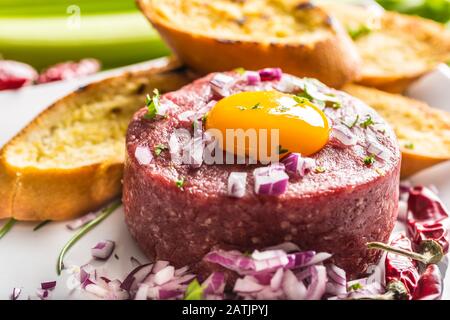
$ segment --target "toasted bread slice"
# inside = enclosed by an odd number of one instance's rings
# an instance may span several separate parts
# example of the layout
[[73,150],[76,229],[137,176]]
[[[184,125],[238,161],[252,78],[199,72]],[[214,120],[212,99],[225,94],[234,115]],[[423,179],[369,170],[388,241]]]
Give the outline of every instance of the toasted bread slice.
[[19,220],[60,220],[69,219],[98,208],[120,194],[125,148],[125,134],[128,123],[135,111],[142,107],[146,94],[157,88],[162,92],[174,90],[189,82],[189,78],[185,70],[181,68],[177,62],[167,60],[166,66],[154,67],[144,71],[128,73],[92,84],[82,88],[56,102],[43,112],[15,137],[0,150],[0,218],[13,217]]
[[446,160],[450,160],[450,113],[433,108],[422,102],[399,95],[388,93],[374,89],[356,85],[347,85],[342,89],[363,101],[372,107],[391,124],[395,131],[399,141],[402,153],[402,166],[401,171],[402,177],[406,177],[425,168]]
[[266,67],[280,67],[286,72],[299,76],[306,76],[316,78],[331,86],[338,87],[357,78],[360,70],[360,58],[350,38],[340,24],[328,16],[325,11],[308,1],[294,0],[250,0],[242,1],[220,0],[137,0],[138,4],[143,12],[180,59],[192,69],[204,74],[209,72],[230,70],[234,68],[259,69]]
[[342,22],[352,36],[360,54],[363,60],[362,77],[359,83],[366,86],[376,87],[382,90],[397,93],[402,93],[411,82],[434,68],[441,62],[446,62],[450,60],[450,32],[442,25],[433,21],[414,16],[405,15],[393,12],[375,12],[361,7],[334,2],[323,4],[325,8]]

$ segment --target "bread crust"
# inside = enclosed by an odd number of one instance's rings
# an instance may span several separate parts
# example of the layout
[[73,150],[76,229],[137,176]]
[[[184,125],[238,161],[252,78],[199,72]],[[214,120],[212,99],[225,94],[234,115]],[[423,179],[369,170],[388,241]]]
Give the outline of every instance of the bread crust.
[[[111,94],[127,94],[126,86],[133,83],[142,87],[142,102],[145,94],[157,88],[163,92],[175,90],[192,80],[185,69],[181,68],[179,63],[174,60],[166,59],[162,65],[159,61],[156,66],[150,66],[148,70],[127,73],[100,81],[81,88],[57,101],[40,114],[0,150],[0,218],[7,218],[12,217],[18,220],[34,221],[39,220],[62,220],[71,219],[80,215],[99,208],[112,199],[120,195],[124,156],[121,154],[101,162],[72,168],[42,168],[30,166],[24,167],[17,167],[10,163],[6,156],[7,149],[14,144],[19,144],[25,135],[36,129],[40,123],[47,121],[55,113],[75,105],[77,101],[90,102],[95,102],[101,92],[111,92]],[[135,110],[139,109],[142,105],[136,105]]]
[[339,22],[331,18],[320,8],[314,7],[315,15],[323,15],[328,23],[328,30],[331,35],[314,43],[305,44],[301,43],[263,42],[231,39],[209,36],[176,27],[157,14],[152,0],[136,0],[141,10],[182,62],[201,74],[219,71],[225,71],[240,67],[253,70],[268,67],[279,67],[288,73],[303,77],[310,77],[318,79],[330,86],[338,88],[344,84],[359,78],[361,66],[361,60],[351,40]]
[[[355,97],[360,99],[373,108],[392,126],[398,137],[402,154],[402,159],[401,176],[405,178],[419,171],[444,161],[450,160],[450,113],[433,108],[422,102],[396,94],[388,93],[375,89],[352,84],[344,86],[343,90]],[[413,148],[408,148],[408,143],[413,143]]]

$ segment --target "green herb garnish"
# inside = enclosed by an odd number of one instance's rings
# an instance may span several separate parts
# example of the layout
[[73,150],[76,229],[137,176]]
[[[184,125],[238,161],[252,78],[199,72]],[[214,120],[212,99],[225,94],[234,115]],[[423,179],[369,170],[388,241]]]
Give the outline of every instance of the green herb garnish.
[[17,220],[13,219],[15,218],[10,218],[0,229],[0,239],[4,237],[11,229],[16,222]]
[[208,117],[208,113],[206,113],[202,116],[201,121],[202,119],[202,123],[205,123]]
[[338,109],[342,107],[342,103],[340,102],[334,102],[329,106],[334,109]]
[[259,102],[255,104],[251,109],[253,110],[257,109],[261,109],[263,107],[261,107]]
[[59,254],[57,262],[57,273],[59,276],[64,268],[63,259],[68,250],[81,238],[102,221],[105,219],[121,205],[121,200],[116,200],[107,207],[103,209],[101,214],[96,217],[96,218],[85,225],[66,243]]
[[235,72],[241,75],[243,75],[246,71],[244,68],[240,67],[233,70],[235,71]]
[[368,166],[370,166],[374,164],[375,162],[375,155],[371,154],[373,155],[366,156],[363,160],[364,164]]
[[325,168],[321,166],[317,166],[314,171],[317,173],[323,173],[327,170]]
[[238,106],[240,107],[236,107],[240,110],[243,111],[247,110],[247,108],[242,106]]
[[351,291],[356,291],[363,288],[363,286],[358,282],[348,287],[348,290]]
[[158,156],[164,151],[168,149],[169,148],[165,145],[163,144],[159,144],[155,146],[154,151],[156,156]]
[[37,231],[38,230],[47,224],[51,222],[51,220],[45,220],[41,222],[33,228],[33,231]]
[[200,284],[197,279],[194,279],[188,286],[186,290],[184,300],[202,300],[203,296],[203,292],[204,290],[202,286]]
[[369,34],[372,30],[368,25],[364,24],[363,24],[358,27],[353,29],[349,29],[348,32],[348,33],[353,40],[355,40],[359,38]]
[[176,182],[175,183],[178,188],[182,189],[184,187],[185,183],[185,180],[182,176],[180,179],[176,180]]
[[361,124],[360,122],[360,126],[366,129],[371,125],[375,124],[375,123],[370,115],[367,115],[367,117]]
[[357,114],[354,121],[350,124],[349,124],[344,121],[342,121],[340,122],[346,126],[351,129],[352,128],[356,125],[359,120],[359,115]]
[[310,99],[307,97],[306,97],[304,93],[300,93],[302,94],[298,94],[294,96],[293,95],[294,102],[295,100],[298,104],[302,105],[308,102],[310,102]]
[[154,89],[153,93],[153,97],[151,97],[147,94],[146,98],[146,102],[147,112],[144,116],[144,118],[149,119],[154,119],[157,114],[158,110],[160,107],[160,95],[158,89]]
[[410,143],[406,143],[404,146],[405,148],[410,149],[414,149],[415,147],[413,143],[411,141]]
[[280,145],[278,147],[278,154],[283,154],[289,152],[289,150],[284,148]]

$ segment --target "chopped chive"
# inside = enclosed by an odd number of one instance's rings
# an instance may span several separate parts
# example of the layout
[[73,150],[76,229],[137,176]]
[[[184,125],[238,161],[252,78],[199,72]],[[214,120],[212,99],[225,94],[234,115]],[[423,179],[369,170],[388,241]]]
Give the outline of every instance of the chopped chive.
[[244,68],[240,67],[233,70],[235,71],[235,72],[241,75],[243,75],[246,71]]
[[263,107],[261,107],[259,102],[255,104],[251,109],[253,110],[257,109],[261,109]]
[[278,154],[283,154],[289,152],[289,150],[284,148],[280,145],[278,147]]
[[45,220],[41,222],[33,228],[33,231],[37,231],[38,230],[47,224],[51,222],[51,220]]
[[185,184],[185,181],[183,177],[179,178],[181,179],[176,180],[176,182],[175,183],[178,188],[182,189]]
[[184,300],[202,300],[203,296],[203,292],[204,290],[202,286],[200,284],[197,279],[194,279],[188,286],[186,290]]
[[325,168],[321,166],[317,166],[314,171],[317,173],[323,173],[327,170]]
[[153,93],[153,97],[151,97],[147,93],[146,100],[147,113],[143,116],[147,119],[154,119],[157,114],[157,112],[160,107],[159,101],[160,97],[160,95],[158,89],[154,89]]
[[367,115],[366,119],[362,122],[361,121],[360,126],[366,129],[367,128],[371,125],[375,124],[375,123],[370,115]]
[[116,200],[107,207],[103,209],[101,214],[96,217],[96,218],[85,225],[66,243],[59,254],[57,262],[57,273],[59,276],[64,268],[63,259],[68,250],[81,238],[86,234],[93,228],[105,219],[118,208],[121,204],[121,200]]
[[413,143],[411,141],[410,143],[406,143],[404,146],[405,148],[410,149],[414,149],[415,147]]
[[348,290],[351,291],[355,291],[363,288],[363,286],[358,282],[348,287]]
[[353,40],[357,40],[359,38],[369,34],[372,30],[367,24],[363,24],[358,27],[353,29],[349,29],[348,32],[348,33]]
[[0,229],[0,239],[4,237],[11,229],[16,222],[17,220],[13,219],[15,218],[10,218]]
[[163,144],[159,144],[155,146],[154,151],[156,156],[158,156],[164,151],[168,149],[169,148],[165,145]]
[[366,156],[363,160],[364,164],[368,166],[370,166],[374,164],[375,162],[375,157],[372,153],[372,155]]

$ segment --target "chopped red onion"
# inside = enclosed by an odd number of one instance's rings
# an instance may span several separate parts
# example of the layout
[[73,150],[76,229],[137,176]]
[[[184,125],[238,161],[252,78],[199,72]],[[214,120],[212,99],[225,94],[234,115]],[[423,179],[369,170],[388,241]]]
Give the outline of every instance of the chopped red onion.
[[233,290],[233,291],[238,292],[247,293],[259,291],[263,289],[264,287],[258,283],[256,279],[250,276],[246,276],[242,279],[240,278],[236,280]]
[[246,185],[247,173],[243,172],[231,172],[228,179],[228,195],[231,197],[240,198],[244,196],[246,191]]
[[66,225],[67,228],[71,230],[75,230],[80,228],[89,222],[95,219],[98,216],[94,213],[89,213],[79,218],[74,220]]
[[135,156],[137,160],[140,165],[146,165],[150,164],[153,159],[153,156],[149,148],[145,146],[137,146],[135,150]]
[[275,273],[271,279],[270,281],[270,285],[271,289],[276,290],[280,289],[283,280],[284,272],[283,268],[279,268]]
[[123,290],[127,291],[131,293],[135,291],[138,287],[139,284],[151,273],[153,268],[153,264],[146,264],[139,266],[130,272],[122,283],[120,287]]
[[225,278],[223,273],[221,272],[214,272],[202,283],[202,287],[204,288],[203,294],[206,295],[223,296],[223,294],[225,287]]
[[277,196],[283,194],[287,190],[289,177],[284,170],[284,165],[278,164],[273,164],[268,167],[258,168],[254,170],[255,186],[255,194]]
[[101,298],[107,298],[109,293],[110,292],[106,289],[94,283],[89,283],[91,284],[86,285],[85,290],[86,291],[95,295]]
[[183,148],[183,163],[191,165],[191,167],[195,168],[199,168],[202,164],[203,162],[204,146],[204,141],[202,135],[197,135],[197,136],[190,140]]
[[110,240],[104,240],[98,243],[97,243],[95,247],[91,248],[91,254],[94,258],[102,260],[106,260],[110,257],[114,250],[115,246],[115,242]]
[[303,90],[305,85],[303,79],[300,79],[287,74],[283,74],[282,78],[274,85],[274,88],[279,91],[287,93],[298,92],[299,90]]
[[303,300],[306,298],[307,290],[303,282],[298,280],[294,273],[290,270],[285,270],[283,280],[282,287],[287,299],[292,300]]
[[191,122],[195,119],[196,113],[196,112],[192,110],[188,110],[188,111],[183,112],[177,115],[178,120],[182,122]]
[[333,264],[329,265],[327,268],[328,281],[326,285],[326,291],[328,294],[337,295],[347,294],[347,289],[346,272],[342,269]]
[[147,284],[140,284],[134,298],[134,300],[147,300],[148,295],[149,285]]
[[36,292],[36,295],[42,300],[47,300],[49,297],[49,291],[47,290],[42,289],[38,289]]
[[12,292],[10,296],[10,299],[13,300],[17,300],[19,297],[21,293],[22,289],[20,288],[13,288]]
[[228,87],[235,81],[234,78],[222,73],[216,73],[211,80],[210,83],[212,90],[217,94],[222,97],[227,97],[230,93]]
[[290,153],[289,155],[283,158],[281,162],[284,164],[287,172],[293,173],[301,177],[305,176],[309,171],[316,167],[316,163],[314,159],[313,158],[303,157],[298,153]]
[[169,262],[167,261],[162,260],[158,260],[155,264],[153,268],[153,273],[155,273],[155,274],[166,267],[169,266]]
[[45,282],[41,283],[41,289],[44,290],[53,290],[56,286],[56,281],[48,281],[50,282]]
[[327,276],[326,268],[323,266],[319,266],[315,265],[310,267],[311,269],[311,279],[310,284],[307,289],[306,298],[308,300],[320,300],[324,294],[326,290]]
[[372,154],[378,158],[383,160],[387,160],[389,159],[389,155],[384,147],[376,141],[372,140],[373,141],[369,141],[369,143],[367,147],[367,150],[369,154]]
[[336,141],[335,145],[343,147],[353,146],[357,143],[357,139],[356,135],[354,135],[348,127],[344,125],[334,125],[331,131],[331,141]]
[[277,81],[281,79],[283,75],[283,73],[281,69],[279,68],[266,68],[258,71],[261,79],[261,81],[272,81],[276,80]]
[[164,268],[155,273],[154,281],[157,285],[161,285],[166,283],[170,281],[174,276],[174,274],[175,268],[172,266],[168,266]]
[[261,78],[259,72],[251,71],[246,71],[245,74],[244,74],[247,80],[247,84],[252,86],[255,85],[256,85],[261,82]]

